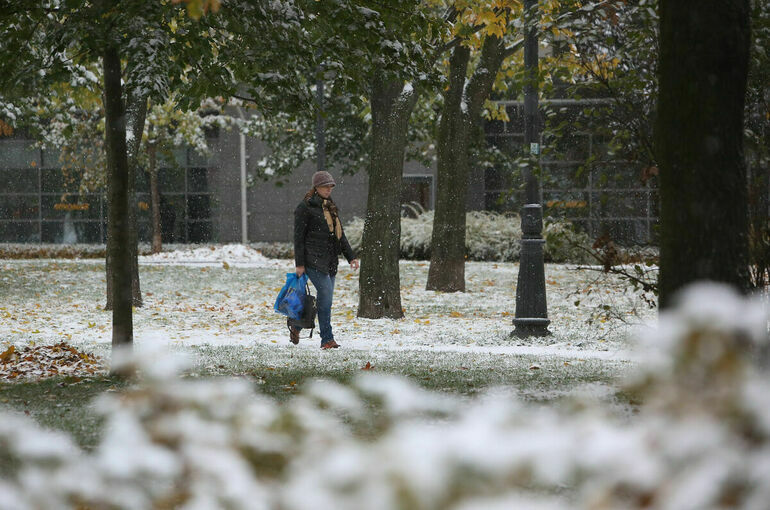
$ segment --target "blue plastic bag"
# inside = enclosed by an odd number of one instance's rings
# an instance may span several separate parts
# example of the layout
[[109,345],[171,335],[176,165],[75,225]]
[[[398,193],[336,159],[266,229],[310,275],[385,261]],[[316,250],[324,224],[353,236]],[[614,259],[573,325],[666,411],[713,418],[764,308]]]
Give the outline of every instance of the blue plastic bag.
[[285,315],[292,319],[300,319],[302,315],[304,300],[308,278],[307,274],[305,273],[298,277],[295,273],[287,273],[285,284],[279,293],[274,305],[274,310],[278,313]]

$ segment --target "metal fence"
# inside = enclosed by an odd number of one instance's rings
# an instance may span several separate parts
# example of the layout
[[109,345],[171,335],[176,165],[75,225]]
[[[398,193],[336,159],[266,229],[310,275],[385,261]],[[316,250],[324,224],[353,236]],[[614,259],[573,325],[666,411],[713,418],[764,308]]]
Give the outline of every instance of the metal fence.
[[[627,244],[655,244],[659,210],[657,177],[648,175],[640,163],[615,158],[608,151],[606,142],[592,132],[577,131],[558,139],[545,134],[541,138],[540,170],[539,174],[541,199],[545,218],[566,218],[594,238],[607,234],[615,241]],[[508,171],[493,167],[484,170],[484,205],[486,209],[518,212],[523,204],[523,192],[519,191],[520,185]],[[513,157],[521,153],[524,139],[523,132],[522,103],[515,101],[500,101],[506,108],[510,122],[496,121],[488,122],[486,128],[487,142]],[[606,104],[606,100],[589,100],[546,100],[542,102],[562,109],[589,106],[593,104]]]

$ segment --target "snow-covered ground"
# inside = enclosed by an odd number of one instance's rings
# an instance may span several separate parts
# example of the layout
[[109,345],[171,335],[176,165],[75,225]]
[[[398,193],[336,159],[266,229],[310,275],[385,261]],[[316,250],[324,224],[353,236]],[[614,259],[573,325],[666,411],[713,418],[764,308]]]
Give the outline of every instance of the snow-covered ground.
[[[191,508],[284,508],[293,510],[355,508],[589,508],[722,509],[765,509],[770,495],[770,401],[767,371],[757,364],[768,345],[767,305],[715,284],[697,284],[686,291],[679,306],[661,314],[657,327],[644,332],[638,360],[623,317],[637,322],[654,317],[640,297],[613,278],[567,266],[546,266],[551,338],[510,340],[517,268],[515,264],[468,263],[466,294],[440,294],[424,291],[427,263],[405,262],[400,266],[405,319],[377,321],[356,319],[357,277],[344,267],[340,274],[334,322],[342,350],[321,351],[316,340],[289,345],[281,316],[272,312],[272,302],[292,261],[268,260],[249,250],[230,245],[142,259],[141,274],[146,305],[135,312],[136,340],[140,349],[193,353],[191,372],[222,373],[241,377],[177,377],[175,357],[134,355],[143,376],[135,386],[105,392],[93,406],[105,418],[104,432],[90,450],[80,448],[65,433],[48,431],[18,411],[0,415],[0,459],[11,459],[12,478],[0,480],[0,508],[55,508],[76,500],[95,507],[148,508],[181,501]],[[107,354],[110,341],[110,314],[103,311],[104,268],[101,262],[65,261],[2,261],[1,307],[2,346],[62,341]],[[634,413],[622,413],[606,394],[619,390],[635,397]],[[306,380],[299,391],[291,378],[324,376],[341,367],[349,380]],[[446,379],[471,373],[470,382],[423,384],[435,367]],[[283,379],[282,398],[260,390],[276,382]],[[576,398],[549,405],[540,404],[567,394]],[[506,385],[473,395],[475,387]],[[627,371],[632,373],[615,384],[611,376]]]
[[[406,261],[401,263],[401,295],[406,317],[400,320],[371,320],[357,318],[358,276],[343,261],[337,278],[332,323],[342,350],[367,351],[380,356],[401,351],[515,356],[526,355],[576,359],[630,360],[628,337],[631,323],[638,323],[655,315],[623,282],[595,271],[566,265],[546,265],[546,281],[551,337],[522,339],[511,338],[518,264],[469,262],[466,266],[466,293],[438,293],[425,290],[428,262]],[[299,347],[289,345],[284,318],[273,311],[273,302],[288,273],[293,270],[293,261],[269,259],[253,248],[237,245],[189,248],[140,258],[140,274],[144,306],[135,310],[134,331],[136,346],[167,346],[174,348],[230,346],[257,347],[304,350],[318,350],[319,340],[317,329],[312,339],[302,338]],[[0,263],[3,269],[0,290],[0,329],[5,332],[0,345],[65,342],[105,353],[111,341],[111,313],[103,310],[105,278],[102,260],[8,260]],[[607,305],[614,314],[627,317],[627,321],[596,316]]]
[[[103,432],[91,449],[80,448],[67,433],[46,429],[21,412],[0,412],[0,469],[11,476],[0,480],[0,510],[81,507],[135,509],[164,507],[205,508],[313,510],[422,508],[427,509],[584,509],[611,508],[675,510],[766,509],[770,496],[770,400],[768,371],[759,363],[768,346],[767,303],[746,298],[730,288],[705,282],[686,290],[678,306],[661,313],[656,330],[650,329],[641,338],[646,353],[619,387],[636,398],[635,412],[621,417],[591,395],[578,395],[557,405],[528,405],[505,388],[492,388],[475,397],[427,390],[413,380],[377,371],[358,372],[343,384],[330,380],[310,380],[289,399],[265,398],[253,377],[180,377],[178,357],[135,355],[121,361],[138,367],[143,377],[119,391],[111,387],[93,405],[104,421]],[[260,355],[281,351],[286,361],[299,359],[285,347],[255,344]],[[331,354],[312,350],[328,362],[363,350],[354,346]],[[409,350],[377,349],[381,353],[400,356]],[[452,360],[461,355],[459,350],[443,354]]]

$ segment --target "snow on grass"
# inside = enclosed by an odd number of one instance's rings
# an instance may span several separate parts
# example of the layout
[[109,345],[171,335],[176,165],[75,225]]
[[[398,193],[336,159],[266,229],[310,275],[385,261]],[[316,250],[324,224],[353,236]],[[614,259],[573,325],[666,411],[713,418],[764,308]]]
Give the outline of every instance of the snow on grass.
[[[620,364],[633,359],[626,340],[630,327],[616,319],[595,320],[596,310],[609,303],[620,314],[640,313],[642,318],[628,315],[632,322],[655,316],[621,281],[606,276],[599,288],[594,282],[598,273],[565,265],[546,265],[546,280],[551,336],[543,338],[511,339],[518,263],[469,262],[466,266],[467,293],[439,293],[425,290],[428,262],[405,261],[401,263],[401,295],[406,317],[400,320],[357,319],[358,276],[342,261],[336,284],[332,322],[336,338],[344,347],[333,356],[319,350],[318,329],[310,340],[304,330],[299,346],[290,346],[284,318],[273,311],[273,301],[293,266],[293,260],[269,259],[254,249],[238,245],[193,247],[139,259],[144,306],[134,312],[134,335],[137,349],[161,347],[172,351],[191,351],[200,357],[200,370],[207,372],[241,366],[240,357],[262,365],[285,364],[288,357],[297,366],[346,370],[370,362],[378,367],[398,371],[398,367],[445,365],[485,370],[512,363],[533,372],[570,363],[574,368],[595,360]],[[0,348],[64,341],[108,358],[111,340],[111,312],[103,311],[105,279],[103,262],[91,260],[4,260],[0,290],[0,328],[7,333],[0,339]],[[220,361],[214,366],[210,361],[211,355]]]
[[[171,502],[186,508],[376,509],[416,508],[427,509],[518,508],[590,509],[603,508],[654,509],[765,509],[770,495],[770,411],[769,376],[756,355],[769,346],[767,306],[715,284],[699,284],[682,294],[685,304],[661,314],[659,329],[646,331],[645,346],[668,353],[674,363],[660,366],[657,356],[639,361],[638,375],[621,384],[640,397],[636,414],[619,419],[591,400],[575,400],[564,406],[532,406],[512,397],[508,389],[493,389],[474,399],[432,392],[396,376],[362,372],[345,385],[318,380],[284,403],[263,397],[246,378],[184,378],[161,356],[134,356],[141,377],[123,392],[104,394],[95,405],[105,420],[105,435],[92,451],[80,451],[65,437],[53,437],[24,416],[0,415],[0,459],[10,459],[14,467],[0,484],[0,508],[163,508]],[[708,321],[703,313],[717,302],[733,312]],[[61,448],[42,448],[46,441],[59,441]]]

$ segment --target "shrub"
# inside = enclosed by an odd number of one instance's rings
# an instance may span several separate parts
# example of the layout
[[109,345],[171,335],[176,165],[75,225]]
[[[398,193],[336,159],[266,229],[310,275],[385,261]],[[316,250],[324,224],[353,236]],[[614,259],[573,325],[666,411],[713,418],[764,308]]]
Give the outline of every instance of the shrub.
[[546,261],[558,263],[595,264],[597,260],[590,253],[591,241],[588,235],[575,229],[573,225],[566,221],[562,220],[560,221],[547,221],[544,227],[543,237],[546,241],[544,249],[544,257]]
[[[480,261],[498,261],[511,262],[519,260],[520,244],[522,236],[520,218],[516,215],[506,215],[485,211],[473,211],[466,214],[466,255],[469,260]],[[588,263],[593,261],[586,251],[590,246],[590,241],[587,235],[576,231],[569,222],[562,220],[549,223],[545,226],[544,235],[546,242],[544,254],[546,261],[564,263]],[[400,254],[402,259],[419,260],[426,260],[430,258],[430,247],[434,215],[433,211],[428,211],[415,218],[401,218],[401,239]],[[354,249],[360,249],[364,220],[360,218],[355,218],[345,226],[346,234]]]
[[248,245],[260,252],[266,257],[273,259],[289,259],[294,258],[293,243],[283,242],[255,242]]
[[104,244],[35,244],[9,243],[7,244],[0,244],[0,259],[86,259],[105,258],[105,254],[106,248]]
[[[7,243],[0,245],[0,259],[105,259],[106,246],[102,244],[39,244]],[[265,257],[279,259],[293,258],[293,244],[278,242],[256,242],[248,245],[261,252]],[[179,250],[185,250],[197,245],[173,244],[163,244],[163,252],[169,252]],[[151,246],[146,243],[140,243],[138,247],[140,256],[151,255]]]

